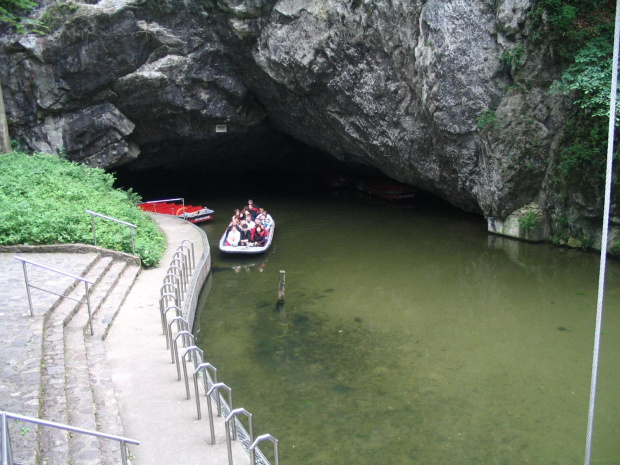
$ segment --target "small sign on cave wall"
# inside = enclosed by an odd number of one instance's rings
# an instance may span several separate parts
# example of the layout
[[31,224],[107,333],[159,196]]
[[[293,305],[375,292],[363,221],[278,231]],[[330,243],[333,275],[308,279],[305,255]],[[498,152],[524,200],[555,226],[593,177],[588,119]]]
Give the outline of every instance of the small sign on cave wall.
[[227,124],[217,124],[215,127],[215,132],[218,133],[226,133],[227,131]]

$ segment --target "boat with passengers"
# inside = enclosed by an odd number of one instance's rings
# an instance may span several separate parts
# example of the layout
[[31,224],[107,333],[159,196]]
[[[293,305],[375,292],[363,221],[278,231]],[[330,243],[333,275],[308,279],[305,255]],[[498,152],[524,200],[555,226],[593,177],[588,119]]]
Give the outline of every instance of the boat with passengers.
[[269,213],[262,208],[253,205],[253,201],[250,200],[247,207],[242,210],[237,209],[219,242],[219,250],[224,253],[231,254],[258,254],[266,252],[271,246],[275,232],[275,222]]

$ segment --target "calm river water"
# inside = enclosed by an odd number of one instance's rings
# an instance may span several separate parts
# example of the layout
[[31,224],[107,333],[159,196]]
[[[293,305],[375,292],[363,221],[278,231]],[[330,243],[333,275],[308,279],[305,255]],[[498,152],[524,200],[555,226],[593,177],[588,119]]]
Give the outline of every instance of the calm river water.
[[[216,210],[216,220],[205,227],[214,254],[211,290],[195,325],[206,359],[218,368],[220,380],[233,388],[236,408],[242,406],[253,413],[255,435],[270,433],[279,439],[281,464],[503,464],[581,464],[584,457],[598,279],[598,255],[528,244],[487,234],[483,218],[465,214],[435,200],[422,197],[409,204],[393,204],[362,197],[353,191],[306,190],[298,185],[290,184],[271,191],[250,188],[215,190],[195,199]],[[611,262],[608,271],[592,464],[620,464],[620,267],[618,262]],[[278,222],[274,244],[265,256],[244,258],[220,255],[216,244],[234,209],[245,204],[249,192]],[[276,306],[279,271],[286,270],[286,302],[281,309]]]

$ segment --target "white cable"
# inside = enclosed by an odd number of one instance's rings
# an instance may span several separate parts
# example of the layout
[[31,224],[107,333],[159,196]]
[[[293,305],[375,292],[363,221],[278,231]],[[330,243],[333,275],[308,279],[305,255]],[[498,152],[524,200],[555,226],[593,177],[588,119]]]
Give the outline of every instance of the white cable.
[[592,439],[595,407],[598,364],[602,319],[607,250],[611,195],[611,189],[616,109],[617,81],[618,77],[618,56],[620,21],[620,0],[617,0],[615,25],[611,88],[610,97],[610,107],[608,137],[607,162],[605,189],[605,199],[602,230],[598,293],[595,334],[589,407],[585,457],[584,465],[590,465]]

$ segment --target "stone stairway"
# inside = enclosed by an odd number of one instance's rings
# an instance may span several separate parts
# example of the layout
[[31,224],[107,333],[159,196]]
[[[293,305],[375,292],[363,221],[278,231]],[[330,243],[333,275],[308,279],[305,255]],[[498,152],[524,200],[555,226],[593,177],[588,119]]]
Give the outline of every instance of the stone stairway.
[[[90,292],[93,336],[89,323],[87,305],[69,299],[85,300],[85,288],[82,282],[72,285],[65,294],[67,298],[61,299],[46,313],[43,322],[41,386],[41,417],[47,420],[91,430],[97,430],[109,434],[124,435],[114,391],[107,363],[103,342],[114,319],[140,271],[139,264],[122,258],[97,254],[80,276],[94,283]],[[121,462],[120,447],[116,441],[103,440],[87,435],[69,433],[63,430],[50,428],[39,428],[39,439],[40,463],[45,465],[68,464],[115,464]]]

